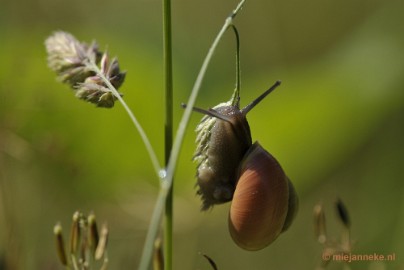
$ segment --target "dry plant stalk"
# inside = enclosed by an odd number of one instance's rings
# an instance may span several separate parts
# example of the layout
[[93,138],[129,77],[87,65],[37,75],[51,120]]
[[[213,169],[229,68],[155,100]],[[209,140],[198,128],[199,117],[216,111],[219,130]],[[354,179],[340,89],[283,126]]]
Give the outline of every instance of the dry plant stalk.
[[[353,243],[350,237],[350,225],[351,225],[348,211],[342,200],[338,198],[335,204],[336,212],[339,220],[342,224],[343,228],[338,241],[331,240],[327,235],[325,213],[322,204],[318,203],[318,204],[314,206],[313,212],[314,222],[314,231],[318,242],[323,246],[322,253],[322,259],[316,270],[322,270],[326,268],[332,260],[334,255],[348,254],[352,251]],[[345,262],[344,269],[350,269],[349,265]]]
[[107,248],[108,230],[105,223],[102,227],[100,237],[97,227],[95,216],[93,213],[87,216],[77,210],[73,215],[72,224],[70,234],[70,241],[69,254],[67,254],[61,224],[57,223],[54,228],[54,232],[56,239],[56,247],[59,259],[62,265],[66,267],[69,270],[80,270],[95,269],[106,270],[108,263]]

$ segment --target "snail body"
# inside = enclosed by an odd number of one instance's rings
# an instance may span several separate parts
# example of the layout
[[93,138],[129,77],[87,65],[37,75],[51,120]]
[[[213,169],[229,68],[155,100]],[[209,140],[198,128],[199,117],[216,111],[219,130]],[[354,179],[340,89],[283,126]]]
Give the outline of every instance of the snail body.
[[209,146],[206,153],[206,158],[202,164],[198,167],[197,180],[197,184],[199,188],[198,193],[202,198],[202,210],[210,209],[213,205],[231,201],[237,180],[237,169],[241,160],[251,145],[251,137],[248,123],[245,117],[237,106],[221,106],[213,109],[223,117],[230,116],[229,120],[214,119],[214,125],[210,131]]
[[198,146],[194,158],[198,162],[197,175],[197,183],[198,189],[197,194],[201,196],[202,202],[201,210],[206,210],[217,204],[232,201],[229,216],[229,231],[235,243],[242,248],[248,250],[258,250],[264,248],[275,240],[280,233],[288,229],[297,213],[298,201],[294,187],[275,158],[264,149],[258,142],[252,143],[250,128],[246,118],[247,113],[261,101],[281,83],[279,81],[243,109],[239,109],[239,97],[235,95],[229,102],[222,103],[211,109],[205,110],[198,108],[192,108],[196,111],[205,114],[201,122],[196,129]]

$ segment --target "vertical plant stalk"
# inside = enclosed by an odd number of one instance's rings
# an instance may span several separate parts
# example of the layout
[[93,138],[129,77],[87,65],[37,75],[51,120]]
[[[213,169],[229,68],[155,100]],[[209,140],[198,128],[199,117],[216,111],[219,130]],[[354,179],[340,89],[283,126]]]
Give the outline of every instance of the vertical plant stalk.
[[[167,166],[169,161],[172,148],[173,134],[173,83],[172,60],[172,47],[171,12],[171,0],[163,0],[163,39],[164,62],[165,96],[165,166]],[[165,202],[165,215],[164,238],[164,270],[172,270],[172,263],[173,229],[173,183],[168,191],[168,193]]]
[[241,0],[230,16],[226,19],[224,24],[212,44],[205,58],[191,92],[191,94],[187,102],[187,106],[184,112],[178,128],[166,170],[161,176],[164,176],[160,191],[153,211],[152,218],[146,238],[142,256],[138,270],[148,270],[150,265],[153,253],[154,241],[159,231],[162,214],[167,197],[171,189],[174,172],[177,164],[179,155],[186,130],[191,114],[193,108],[208,66],[215,51],[226,30],[232,25],[233,20],[244,4],[246,0]]

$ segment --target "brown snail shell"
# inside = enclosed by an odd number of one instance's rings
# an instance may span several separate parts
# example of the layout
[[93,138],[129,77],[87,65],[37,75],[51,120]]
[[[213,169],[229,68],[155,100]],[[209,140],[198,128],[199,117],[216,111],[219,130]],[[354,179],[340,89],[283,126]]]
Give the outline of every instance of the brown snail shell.
[[252,251],[264,248],[274,241],[278,237],[280,233],[288,228],[292,221],[297,211],[297,197],[293,187],[280,165],[274,157],[261,147],[259,143],[255,142],[246,154],[241,164],[238,182],[235,189],[229,215],[229,229],[231,236],[237,245],[244,249]]
[[293,221],[298,211],[298,206],[299,204],[298,197],[292,182],[291,182],[289,178],[288,177],[289,192],[288,207],[288,211],[282,230],[282,232],[286,231],[289,228]]

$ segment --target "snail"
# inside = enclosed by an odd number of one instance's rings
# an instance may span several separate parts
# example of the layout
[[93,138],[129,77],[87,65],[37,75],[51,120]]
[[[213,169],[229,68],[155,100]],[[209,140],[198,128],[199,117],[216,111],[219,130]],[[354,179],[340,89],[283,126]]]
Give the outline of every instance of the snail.
[[284,231],[290,226],[297,212],[298,204],[298,199],[293,185],[284,172],[277,160],[263,148],[258,142],[252,143],[251,133],[246,117],[247,113],[252,109],[280,84],[279,80],[275,84],[244,108],[239,109],[239,98],[237,90],[230,101],[218,105],[208,110],[194,108],[192,110],[205,114],[196,130],[198,134],[196,141],[198,145],[193,159],[198,162],[197,173],[197,183],[198,189],[197,194],[201,196],[202,202],[201,210],[204,211],[213,207],[213,205],[232,201],[228,218],[230,235],[236,244],[240,247],[247,250],[259,250],[269,245]]

